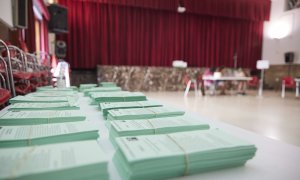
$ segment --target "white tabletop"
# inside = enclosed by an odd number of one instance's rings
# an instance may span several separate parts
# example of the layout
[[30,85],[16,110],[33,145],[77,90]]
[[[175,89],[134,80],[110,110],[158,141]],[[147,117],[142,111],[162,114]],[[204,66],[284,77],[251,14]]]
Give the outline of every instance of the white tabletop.
[[[300,180],[300,147],[273,140],[239,128],[230,125],[205,118],[194,114],[189,114],[210,124],[211,128],[219,128],[255,144],[258,150],[254,158],[248,161],[245,166],[238,167],[207,172],[194,175],[176,178],[177,179],[184,179],[197,180],[201,179],[210,180],[222,179],[231,180],[251,180],[255,179],[272,180]],[[119,180],[120,178],[117,171],[112,162],[112,158],[115,150],[109,140],[108,131],[101,113],[96,106],[92,106],[88,105],[89,99],[80,95],[80,102],[81,110],[87,115],[87,120],[99,127],[99,131],[100,137],[98,141],[100,145],[107,154],[108,158],[110,159],[109,164],[109,169],[110,179],[115,180]]]
[[225,80],[230,81],[249,81],[253,79],[250,77],[244,77],[228,76],[223,76],[219,77],[213,76],[203,76],[202,79],[205,80],[212,80],[210,81],[222,80],[227,81]]

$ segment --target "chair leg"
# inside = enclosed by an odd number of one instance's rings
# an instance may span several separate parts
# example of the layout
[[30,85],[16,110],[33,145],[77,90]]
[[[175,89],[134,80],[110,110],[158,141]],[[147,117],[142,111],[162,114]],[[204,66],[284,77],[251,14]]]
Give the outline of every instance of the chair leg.
[[195,90],[194,88],[195,92],[195,96],[198,96],[199,91],[198,93],[197,83],[196,80],[193,80],[194,86]]
[[186,88],[184,95],[185,98],[188,94],[191,84],[191,80],[189,80],[187,85]]
[[299,97],[299,82],[296,82],[296,92],[295,96],[298,97]]
[[202,85],[202,82],[200,82],[199,85],[199,92],[200,96],[204,96],[204,93],[206,92],[202,92],[202,87],[203,89]]
[[285,96],[285,84],[283,82],[282,86],[282,90],[281,97],[284,98]]

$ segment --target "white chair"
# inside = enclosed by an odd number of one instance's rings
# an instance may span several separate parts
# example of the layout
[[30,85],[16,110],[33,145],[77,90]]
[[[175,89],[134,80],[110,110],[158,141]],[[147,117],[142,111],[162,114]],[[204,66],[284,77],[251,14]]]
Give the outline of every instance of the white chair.
[[286,76],[282,78],[282,90],[281,97],[284,98],[285,96],[285,90],[286,88],[290,88],[294,89],[295,87],[295,83],[293,78],[289,76]]
[[184,81],[186,85],[185,94],[184,92],[184,97],[185,97],[187,96],[190,89],[191,88],[193,88],[195,92],[195,95],[198,96],[198,87],[197,80],[195,79],[190,79],[189,76],[185,76],[184,79]]

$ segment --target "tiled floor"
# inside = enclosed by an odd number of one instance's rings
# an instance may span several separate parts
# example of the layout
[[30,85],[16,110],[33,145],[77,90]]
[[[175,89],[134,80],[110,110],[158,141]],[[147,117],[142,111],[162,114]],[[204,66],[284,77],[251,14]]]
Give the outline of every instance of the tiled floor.
[[181,108],[183,108],[188,112],[192,112],[200,114],[213,120],[225,122],[257,133],[270,138],[279,140],[288,143],[300,146],[300,98],[295,98],[294,93],[289,91],[286,96],[283,100],[280,96],[280,92],[268,91],[264,91],[263,98],[259,98],[256,91],[248,91],[247,96],[228,95],[206,96],[204,97],[200,96],[196,97],[193,91],[189,93],[188,97],[184,98],[183,96],[184,92],[149,92],[145,93],[148,97],[157,99],[168,104]]

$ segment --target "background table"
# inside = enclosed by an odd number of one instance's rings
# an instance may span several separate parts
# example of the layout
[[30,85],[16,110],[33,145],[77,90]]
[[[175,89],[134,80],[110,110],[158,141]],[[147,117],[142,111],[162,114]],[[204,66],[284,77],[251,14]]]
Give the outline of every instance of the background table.
[[[210,180],[222,179],[239,180],[251,180],[255,179],[272,180],[280,180],[284,179],[289,180],[300,180],[300,147],[273,140],[239,128],[220,122],[215,121],[195,114],[188,114],[195,118],[202,120],[210,124],[211,128],[219,128],[255,144],[258,150],[254,158],[246,163],[246,165],[244,166],[213,171],[198,174],[189,176],[174,178],[179,179],[197,180],[201,179]],[[81,111],[85,113],[87,117],[87,121],[89,121],[99,128],[100,137],[98,140],[99,144],[107,154],[109,161],[109,169],[110,179],[114,180],[118,180],[121,178],[112,162],[112,158],[115,151],[109,139],[109,131],[105,125],[106,121],[103,119],[102,115],[97,106],[88,105],[89,98],[83,97],[81,93],[79,100]]]
[[[203,76],[202,79],[204,80],[213,81],[213,94],[215,94],[217,83],[217,81],[248,81],[252,80],[252,77],[243,77],[227,76],[216,77],[214,76]],[[205,91],[205,87],[203,88],[204,90]],[[205,92],[203,93],[205,94]]]

